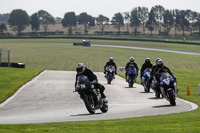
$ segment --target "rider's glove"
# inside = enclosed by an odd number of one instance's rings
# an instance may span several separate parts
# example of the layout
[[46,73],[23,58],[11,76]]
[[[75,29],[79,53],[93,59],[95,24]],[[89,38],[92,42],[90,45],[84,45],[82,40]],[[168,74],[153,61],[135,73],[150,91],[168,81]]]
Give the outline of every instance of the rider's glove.
[[104,71],[104,74],[106,74],[106,71]]

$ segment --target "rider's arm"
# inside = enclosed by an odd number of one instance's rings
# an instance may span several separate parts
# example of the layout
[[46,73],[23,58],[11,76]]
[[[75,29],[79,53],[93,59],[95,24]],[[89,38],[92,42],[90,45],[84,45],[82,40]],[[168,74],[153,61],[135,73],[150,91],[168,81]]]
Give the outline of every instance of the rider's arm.
[[77,81],[77,77],[78,77],[76,73],[76,75],[75,86],[76,89]]
[[150,77],[152,80],[156,66],[153,66],[151,71],[150,72]]
[[129,63],[127,63],[125,67],[126,72],[129,66]]
[[108,61],[104,67],[104,73],[106,70],[107,65],[108,67]]
[[117,69],[116,63],[115,62],[114,65],[116,71]]
[[134,63],[138,74],[139,69],[137,64],[135,63]]
[[168,67],[164,66],[164,70],[167,72],[176,80],[175,76],[172,74],[172,72]]

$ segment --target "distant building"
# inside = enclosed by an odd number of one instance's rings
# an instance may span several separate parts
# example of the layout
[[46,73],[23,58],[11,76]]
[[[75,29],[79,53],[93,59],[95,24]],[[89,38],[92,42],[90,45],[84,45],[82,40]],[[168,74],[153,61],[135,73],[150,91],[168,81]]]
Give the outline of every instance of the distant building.
[[58,17],[56,17],[55,22],[56,20],[56,24],[61,24],[62,18]]

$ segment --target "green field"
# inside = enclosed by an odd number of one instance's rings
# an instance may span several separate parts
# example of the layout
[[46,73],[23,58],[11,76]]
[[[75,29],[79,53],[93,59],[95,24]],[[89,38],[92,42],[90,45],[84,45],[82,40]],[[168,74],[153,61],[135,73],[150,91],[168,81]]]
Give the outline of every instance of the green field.
[[[168,49],[172,49],[188,51],[193,51],[200,52],[200,48],[199,45],[193,45],[189,44],[189,45],[184,44],[168,43],[149,42],[135,41],[129,41],[111,40],[101,40],[93,39],[95,40],[90,40],[92,44],[96,44],[113,45],[118,45],[142,47],[160,48]],[[0,39],[0,43],[23,43],[27,44],[42,43],[49,43],[54,44],[58,43],[67,44],[72,44],[74,42],[82,42],[83,39]]]
[[[102,72],[105,64],[112,55],[118,67],[124,67],[129,60],[129,56],[134,56],[139,67],[143,64],[144,60],[148,57],[154,62],[156,58],[163,58],[164,64],[174,71],[178,81],[179,97],[186,99],[200,105],[200,97],[198,93],[198,84],[200,84],[200,61],[198,55],[190,55],[143,50],[125,49],[116,48],[90,47],[59,45],[64,43],[81,42],[81,40],[67,40],[63,39],[53,40],[42,39],[12,40],[0,39],[0,48],[11,48],[11,62],[22,62],[26,64],[26,69],[0,68],[0,74],[7,78],[6,82],[4,78],[0,78],[0,92],[4,90],[9,90],[6,88],[11,88],[14,90],[30,79],[31,75],[33,76],[41,71],[46,69],[51,70],[58,70],[75,71],[75,65],[79,62],[83,62],[86,66],[94,71]],[[39,124],[6,125],[0,125],[0,132],[74,132],[111,132],[115,133],[120,132],[129,133],[136,132],[189,132],[200,132],[200,109],[198,108],[197,110],[176,114],[149,116],[137,118],[132,118],[117,120],[96,121],[78,122],[51,123]],[[200,51],[200,46],[196,45],[189,46],[187,45],[162,43],[142,42],[120,41],[107,41],[93,40],[95,44],[136,46],[147,47],[154,47],[193,51]],[[191,94],[193,95],[187,96],[187,84],[190,84]],[[16,86],[9,86],[9,81],[13,81]],[[18,79],[17,75],[24,75]],[[7,98],[0,93],[0,97]],[[51,45],[43,43],[53,43]],[[11,44],[16,42],[20,44]],[[13,75],[9,75],[9,73],[14,73]],[[124,75],[123,73],[119,73],[119,75]],[[6,92],[10,94],[10,90]],[[32,44],[34,43],[40,43],[38,44]]]

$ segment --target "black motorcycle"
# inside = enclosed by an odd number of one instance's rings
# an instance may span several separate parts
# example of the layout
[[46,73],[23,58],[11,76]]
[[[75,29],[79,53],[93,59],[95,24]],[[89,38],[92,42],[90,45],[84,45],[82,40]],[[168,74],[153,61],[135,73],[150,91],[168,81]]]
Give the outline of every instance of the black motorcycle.
[[99,109],[104,113],[106,113],[108,110],[108,101],[104,98],[101,97],[100,90],[96,88],[95,87],[94,83],[90,82],[87,76],[83,75],[79,75],[81,76],[78,76],[78,78],[75,92],[78,92],[80,96],[80,97],[84,102],[86,107],[90,114],[94,114],[95,112],[95,110]]

